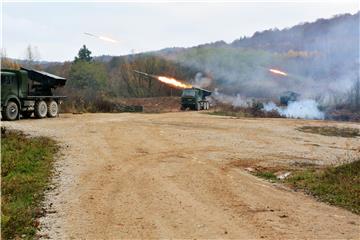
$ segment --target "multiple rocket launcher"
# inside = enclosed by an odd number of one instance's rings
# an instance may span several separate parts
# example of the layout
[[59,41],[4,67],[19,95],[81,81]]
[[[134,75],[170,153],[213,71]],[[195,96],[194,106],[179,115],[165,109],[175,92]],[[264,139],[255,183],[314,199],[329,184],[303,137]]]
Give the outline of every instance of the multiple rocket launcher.
[[154,75],[146,73],[139,71],[135,70],[133,71],[141,75],[155,79],[159,81],[177,88],[186,89],[186,88],[190,88],[194,87],[190,84],[187,84],[180,81],[176,79],[167,77]]

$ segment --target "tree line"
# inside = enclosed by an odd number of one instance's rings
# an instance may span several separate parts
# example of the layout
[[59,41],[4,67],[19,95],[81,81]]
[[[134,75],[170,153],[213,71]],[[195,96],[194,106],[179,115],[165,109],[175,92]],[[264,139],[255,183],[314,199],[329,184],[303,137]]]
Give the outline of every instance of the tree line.
[[142,76],[133,71],[136,70],[156,75],[171,77],[188,81],[197,73],[197,70],[189,67],[185,67],[167,60],[161,57],[150,54],[140,54],[116,57],[107,62],[98,61],[91,56],[91,51],[84,45],[79,51],[72,62],[66,62],[59,64],[50,65],[43,70],[67,78],[67,83],[65,87],[58,90],[58,94],[62,94],[68,96],[68,100],[66,103],[72,109],[81,109],[85,111],[99,111],[102,109],[95,109],[99,102],[111,102],[117,99],[122,98],[159,97],[168,96],[180,96],[181,90],[172,88],[154,79]]

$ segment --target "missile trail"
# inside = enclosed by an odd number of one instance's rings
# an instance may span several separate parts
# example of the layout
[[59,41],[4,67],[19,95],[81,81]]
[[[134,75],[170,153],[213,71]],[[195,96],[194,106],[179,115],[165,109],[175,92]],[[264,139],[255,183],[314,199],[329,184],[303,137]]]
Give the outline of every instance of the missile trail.
[[284,72],[277,69],[271,69],[273,68],[269,69],[269,71],[275,74],[284,76],[288,76],[288,74]]
[[91,33],[85,32],[84,33],[84,34],[98,39],[109,42],[114,43],[118,43],[118,41],[109,37],[103,36],[99,36]]

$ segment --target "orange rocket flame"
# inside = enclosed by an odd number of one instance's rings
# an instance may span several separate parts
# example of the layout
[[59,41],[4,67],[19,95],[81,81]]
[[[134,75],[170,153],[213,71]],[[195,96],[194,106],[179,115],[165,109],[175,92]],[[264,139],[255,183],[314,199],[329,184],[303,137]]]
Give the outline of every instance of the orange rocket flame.
[[182,88],[190,88],[193,86],[190,84],[186,84],[179,81],[173,78],[170,78],[162,76],[158,76],[157,79],[162,82],[173,86],[175,87]]
[[275,74],[281,75],[284,76],[288,76],[288,74],[282,71],[275,69],[269,69],[269,71]]

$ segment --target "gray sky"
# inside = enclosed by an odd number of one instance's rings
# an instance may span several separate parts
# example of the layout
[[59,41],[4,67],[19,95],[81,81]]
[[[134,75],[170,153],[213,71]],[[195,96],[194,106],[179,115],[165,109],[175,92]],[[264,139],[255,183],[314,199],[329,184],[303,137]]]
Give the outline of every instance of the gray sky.
[[[292,26],[302,22],[313,21],[319,18],[328,18],[336,14],[355,13],[359,10],[359,2],[352,0],[327,1],[323,0],[315,2],[290,0],[288,1],[270,1],[214,3],[210,2],[186,3],[123,3],[79,3],[50,3],[40,2],[26,3],[22,2],[14,3],[3,3],[2,14],[2,48],[6,50],[7,56],[14,58],[24,58],[26,47],[30,44],[38,49],[41,60],[59,61],[72,60],[82,45],[86,44],[95,56],[100,55],[120,55],[144,51],[157,50],[168,47],[188,47],[200,44],[222,40],[229,43],[242,36],[251,36],[254,32],[276,27],[280,29]],[[84,34],[84,32],[109,37],[117,40],[117,43],[108,42]]]

